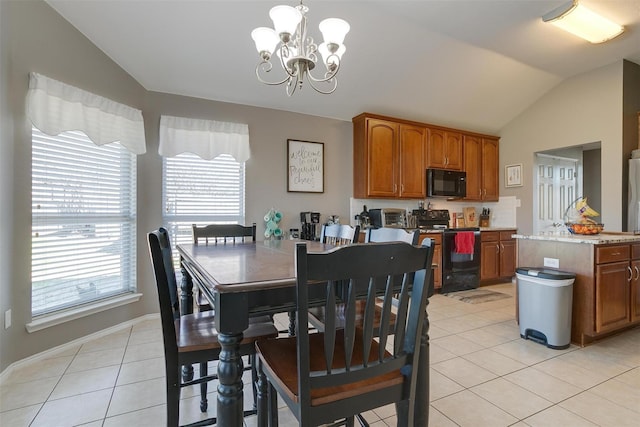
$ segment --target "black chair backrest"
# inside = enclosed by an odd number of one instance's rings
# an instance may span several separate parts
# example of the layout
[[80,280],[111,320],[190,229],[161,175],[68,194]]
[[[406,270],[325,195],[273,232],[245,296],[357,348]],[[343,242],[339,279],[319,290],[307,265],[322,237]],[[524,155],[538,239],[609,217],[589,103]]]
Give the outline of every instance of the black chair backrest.
[[212,224],[204,226],[198,226],[195,224],[192,225],[193,237],[194,244],[198,244],[199,239],[204,238],[207,246],[209,242],[209,238],[212,238],[216,244],[220,238],[226,243],[228,238],[235,243],[237,238],[244,242],[246,238],[251,238],[255,243],[256,239],[256,225],[254,222],[251,226],[245,226],[237,224]]
[[[344,385],[401,369],[408,377],[409,390],[415,389],[417,367],[411,368],[417,360],[426,304],[433,254],[433,247],[430,239],[425,239],[424,246],[418,247],[402,242],[360,244],[341,246],[322,253],[308,253],[304,242],[296,245],[297,303],[298,325],[306,325],[308,321],[308,287],[313,286],[324,286],[326,299],[325,308],[326,315],[324,349],[324,365],[320,371],[311,371],[309,337],[308,328],[299,328],[298,339],[298,361],[299,397],[302,407],[310,407],[312,389]],[[364,319],[356,326],[356,299],[365,299]],[[390,327],[391,307],[394,294],[398,294],[395,327]],[[367,356],[363,365],[353,366],[351,362],[354,351]],[[345,310],[345,326],[336,326],[336,307]],[[326,368],[331,367],[334,357],[345,359],[345,369],[333,370]],[[344,339],[345,355],[336,354],[336,339]],[[389,335],[394,335],[394,346],[390,355],[384,351]],[[378,327],[374,318],[375,304],[381,304],[381,314]],[[377,335],[379,343],[378,350],[374,355],[372,342]],[[362,348],[356,348],[355,341],[361,342]],[[344,302],[335,295],[343,295]],[[356,340],[356,335],[362,336],[362,340]],[[338,289],[346,284],[346,290]]]
[[170,354],[177,358],[177,346],[175,326],[174,320],[179,317],[179,304],[176,281],[172,258],[171,248],[168,233],[165,228],[160,228],[148,234],[148,246],[157,287],[159,301],[164,343],[165,357],[169,358]]

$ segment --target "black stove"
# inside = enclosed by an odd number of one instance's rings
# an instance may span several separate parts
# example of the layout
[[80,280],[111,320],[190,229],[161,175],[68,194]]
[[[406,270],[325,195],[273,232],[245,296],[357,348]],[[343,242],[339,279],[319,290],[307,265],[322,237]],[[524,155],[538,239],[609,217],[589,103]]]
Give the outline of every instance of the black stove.
[[447,229],[449,226],[450,216],[448,210],[431,210],[417,209],[412,211],[412,214],[415,218],[417,228],[428,229]]

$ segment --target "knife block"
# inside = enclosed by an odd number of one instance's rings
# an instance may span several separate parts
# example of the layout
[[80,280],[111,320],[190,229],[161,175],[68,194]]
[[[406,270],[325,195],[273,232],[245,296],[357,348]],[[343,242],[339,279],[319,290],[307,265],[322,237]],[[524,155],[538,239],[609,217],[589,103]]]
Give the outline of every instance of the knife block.
[[490,227],[490,216],[488,215],[480,215],[479,218],[479,226],[482,227]]

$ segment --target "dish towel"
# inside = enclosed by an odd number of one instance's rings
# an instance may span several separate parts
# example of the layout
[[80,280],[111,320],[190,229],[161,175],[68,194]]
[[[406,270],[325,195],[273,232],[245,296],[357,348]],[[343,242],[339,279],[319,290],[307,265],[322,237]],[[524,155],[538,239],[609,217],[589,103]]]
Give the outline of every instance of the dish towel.
[[455,253],[462,254],[474,254],[474,249],[475,237],[474,232],[457,232],[454,238],[455,244]]

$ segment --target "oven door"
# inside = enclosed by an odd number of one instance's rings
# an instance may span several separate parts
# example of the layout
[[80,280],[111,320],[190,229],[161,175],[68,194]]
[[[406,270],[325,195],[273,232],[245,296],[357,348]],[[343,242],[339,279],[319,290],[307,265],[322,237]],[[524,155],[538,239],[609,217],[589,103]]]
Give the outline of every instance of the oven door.
[[[480,266],[481,246],[480,231],[476,228],[469,229],[448,229],[443,232],[443,241],[442,245],[443,255],[443,280],[441,292],[444,293],[472,289],[477,288],[480,280]],[[456,236],[461,232],[470,233],[473,237],[472,250],[459,250],[456,246]],[[467,245],[471,235],[467,234]]]

